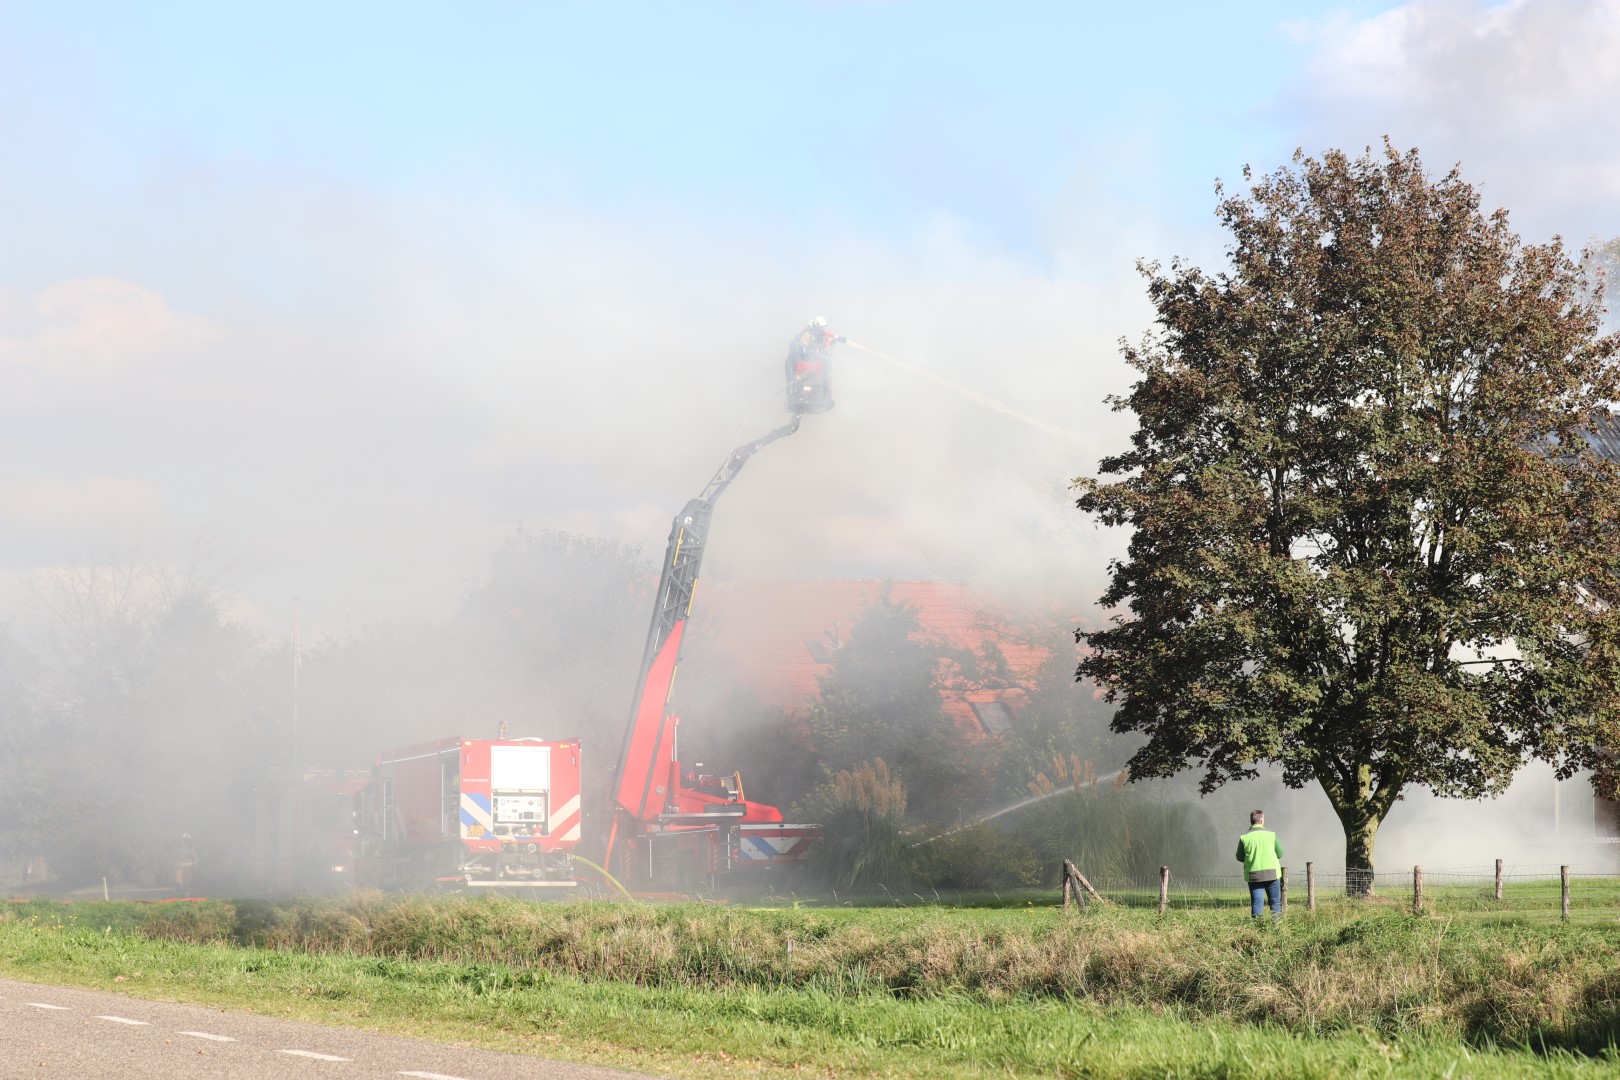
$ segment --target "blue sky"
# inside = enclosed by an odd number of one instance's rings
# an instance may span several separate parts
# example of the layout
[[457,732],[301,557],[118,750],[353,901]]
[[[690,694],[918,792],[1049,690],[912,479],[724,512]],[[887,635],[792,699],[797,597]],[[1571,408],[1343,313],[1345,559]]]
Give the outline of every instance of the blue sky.
[[143,188],[184,170],[315,180],[382,197],[451,190],[647,217],[848,223],[876,233],[904,231],[939,213],[963,220],[984,242],[1034,257],[1044,253],[1040,224],[1082,172],[1113,196],[1148,200],[1207,216],[1209,181],[1253,156],[1273,161],[1290,147],[1285,95],[1305,55],[1283,27],[1346,6],[1300,3],[1158,5],[895,3],[232,5],[62,5],[13,5],[0,49],[7,108],[0,135],[28,150],[4,187],[39,214],[112,227]]
[[1220,260],[1213,182],[1284,165],[1295,147],[1418,146],[1435,170],[1455,163],[1534,240],[1559,232],[1577,243],[1620,235],[1620,0],[1465,0],[1147,5],[920,3],[7,4],[0,0],[0,206],[0,622],[41,575],[137,549],[173,561],[203,536],[228,553],[237,613],[256,627],[284,627],[295,594],[315,629],[445,611],[491,546],[521,521],[661,548],[669,518],[748,429],[768,425],[783,343],[810,313],[826,313],[843,332],[1073,433],[1059,441],[854,354],[838,361],[838,408],[759,460],[729,498],[707,569],[717,576],[881,576],[961,579],[997,590],[1095,596],[1116,543],[1076,517],[1065,484],[1120,447],[1127,427],[1103,402],[1129,384],[1117,345],[1151,326],[1135,259]]

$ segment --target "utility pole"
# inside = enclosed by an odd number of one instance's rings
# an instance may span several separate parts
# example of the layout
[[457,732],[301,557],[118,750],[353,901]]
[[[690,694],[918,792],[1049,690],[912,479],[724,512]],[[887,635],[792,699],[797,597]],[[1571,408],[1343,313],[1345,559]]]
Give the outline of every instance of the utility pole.
[[1555,836],[1561,835],[1561,783],[1555,775],[1553,782],[1553,831]]
[[291,642],[292,662],[292,706],[291,711],[292,733],[292,764],[302,780],[302,766],[300,758],[299,735],[299,670],[301,666],[301,648],[298,609],[298,597],[293,597],[293,618]]

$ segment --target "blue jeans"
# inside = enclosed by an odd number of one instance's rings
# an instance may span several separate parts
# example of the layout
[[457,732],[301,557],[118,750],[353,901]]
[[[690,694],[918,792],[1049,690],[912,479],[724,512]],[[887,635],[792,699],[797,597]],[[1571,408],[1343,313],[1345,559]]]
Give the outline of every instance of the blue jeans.
[[1281,917],[1281,881],[1275,879],[1268,882],[1251,882],[1250,886],[1252,907],[1251,912],[1252,917],[1257,918],[1261,915],[1264,906],[1268,901],[1273,920]]

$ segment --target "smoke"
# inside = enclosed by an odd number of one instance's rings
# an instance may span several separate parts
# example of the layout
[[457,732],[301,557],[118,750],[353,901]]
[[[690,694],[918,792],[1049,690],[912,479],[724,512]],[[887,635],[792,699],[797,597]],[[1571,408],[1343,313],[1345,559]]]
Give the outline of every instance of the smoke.
[[[220,534],[244,553],[247,589],[279,628],[298,594],[316,627],[445,612],[469,567],[518,521],[660,548],[670,518],[733,446],[776,422],[785,343],[809,314],[826,312],[837,330],[1085,435],[1079,448],[844,348],[834,358],[836,408],[754,462],[722,506],[708,572],[724,576],[912,576],[1037,583],[1086,575],[1100,589],[1095,542],[1077,544],[1065,484],[1123,436],[1100,399],[1124,380],[1111,340],[1132,328],[1123,253],[1119,283],[1100,288],[937,236],[883,244],[850,232],[737,236],[692,224],[639,229],[561,207],[348,204],[312,190],[299,199],[243,184],[232,199],[197,208],[192,230],[164,260],[142,251],[131,262],[206,262],[201,236],[258,249],[259,266],[238,257],[200,276],[50,284],[11,297],[10,310],[44,310],[63,295],[91,294],[53,322],[14,316],[2,331],[9,373],[29,390],[0,404],[10,467],[0,484],[27,497],[4,502],[0,566],[15,575],[40,564],[52,544],[125,531]],[[171,297],[153,281],[174,278]]]
[[[1440,799],[1423,789],[1411,789],[1396,803],[1378,831],[1373,862],[1379,874],[1401,874],[1420,864],[1430,871],[1490,871],[1496,858],[1503,858],[1508,873],[1554,873],[1559,865],[1614,873],[1618,850],[1604,829],[1594,829],[1593,790],[1584,775],[1556,784],[1550,767],[1540,763],[1526,766],[1511,785],[1496,798],[1485,800]],[[1336,873],[1344,868],[1344,832],[1326,797],[1315,784],[1295,791],[1285,788],[1276,774],[1265,770],[1257,780],[1227,785],[1201,801],[1221,836],[1234,838],[1246,828],[1249,809],[1265,809],[1268,825],[1281,836],[1291,874],[1301,874],[1307,860],[1324,872]],[[1186,791],[1180,778],[1145,785],[1170,792]]]
[[[144,157],[140,176],[80,175],[62,202],[47,199],[44,180],[15,180],[0,328],[0,622],[25,617],[26,582],[131,539],[172,553],[207,535],[232,554],[221,607],[266,639],[285,638],[296,595],[311,643],[452,616],[489,554],[520,522],[661,551],[671,518],[735,445],[775,425],[785,342],[809,315],[826,314],[836,332],[1077,436],[1072,443],[966,400],[932,380],[845,348],[834,355],[835,409],[753,460],[718,509],[705,573],[716,578],[896,577],[967,580],[1013,604],[1040,595],[1095,597],[1125,537],[1097,530],[1074,511],[1066,483],[1127,443],[1130,421],[1103,403],[1130,385],[1115,342],[1148,329],[1152,315],[1131,261],[1184,254],[1213,267],[1221,241],[1208,230],[1167,235],[1167,222],[1210,221],[1209,178],[1235,180],[1253,136],[1235,133],[1186,180],[1152,180],[1186,204],[1148,207],[1128,194],[1150,151],[1121,155],[1118,133],[1085,144],[1073,125],[1060,202],[1016,211],[1037,239],[1016,249],[973,220],[943,212],[901,226],[826,210],[733,208],[670,191],[637,203],[569,197],[547,162],[476,181],[454,169],[432,181],[365,184],[255,148],[203,157],[173,146]],[[1620,143],[1614,135],[1616,3],[1538,0],[1503,4],[1414,2],[1376,16],[1296,24],[1292,46],[1302,74],[1269,112],[1277,137],[1248,160],[1260,170],[1282,164],[1292,146],[1418,145],[1435,169],[1455,162],[1530,233],[1602,238],[1620,233]],[[22,145],[53,162],[77,141],[34,100],[11,119]],[[1397,808],[1386,834],[1478,835],[1442,808],[1423,818],[1416,799]],[[799,192],[853,164],[819,153],[791,185]],[[609,712],[628,708],[629,685],[603,689]],[[441,698],[448,702],[465,687],[447,672]],[[421,708],[412,732],[436,722]],[[400,677],[378,659],[377,680]]]

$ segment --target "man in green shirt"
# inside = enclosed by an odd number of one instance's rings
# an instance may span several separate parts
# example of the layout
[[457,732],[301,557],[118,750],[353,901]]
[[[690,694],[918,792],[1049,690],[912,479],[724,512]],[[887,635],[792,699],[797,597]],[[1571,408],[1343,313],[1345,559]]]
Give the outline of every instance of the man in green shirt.
[[1254,919],[1259,917],[1265,904],[1269,903],[1273,921],[1281,917],[1280,857],[1283,853],[1282,845],[1275,833],[1266,830],[1263,810],[1253,810],[1250,815],[1251,827],[1238,840],[1236,858],[1243,863],[1245,874],[1251,893],[1251,914]]

